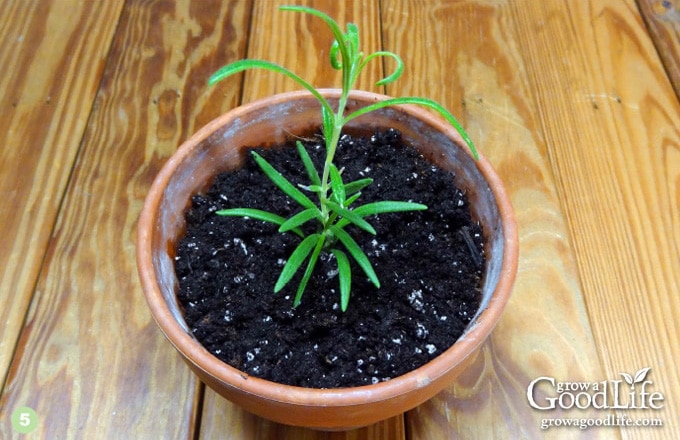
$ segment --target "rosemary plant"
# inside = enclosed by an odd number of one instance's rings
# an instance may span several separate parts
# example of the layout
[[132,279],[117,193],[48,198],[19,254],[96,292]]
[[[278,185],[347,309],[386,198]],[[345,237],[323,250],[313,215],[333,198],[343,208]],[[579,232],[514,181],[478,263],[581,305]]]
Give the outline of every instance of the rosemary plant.
[[[389,51],[378,51],[365,56],[359,47],[359,33],[356,25],[349,23],[344,34],[337,22],[327,15],[315,9],[299,6],[282,6],[281,10],[307,13],[320,18],[329,26],[335,38],[330,51],[330,62],[333,68],[342,71],[342,90],[336,110],[312,85],[288,69],[267,61],[246,59],[222,67],[209,78],[209,86],[243,70],[258,68],[280,73],[292,79],[311,93],[320,102],[326,158],[320,176],[303,145],[298,140],[297,149],[311,184],[304,186],[295,186],[255,151],[252,155],[257,164],[276,186],[301,206],[302,210],[287,219],[270,212],[249,208],[236,208],[217,211],[218,215],[246,217],[279,225],[279,232],[291,232],[297,234],[301,240],[286,262],[274,288],[276,293],[287,285],[306,261],[306,267],[298,286],[293,305],[298,306],[321,253],[331,252],[337,263],[342,312],[347,309],[351,290],[352,272],[347,251],[375,287],[380,287],[380,282],[367,256],[345,228],[351,224],[371,234],[377,233],[366,217],[384,213],[428,209],[423,204],[399,201],[381,201],[357,205],[362,190],[373,182],[368,178],[345,183],[341,172],[333,162],[343,126],[354,118],[383,107],[404,104],[416,104],[431,108],[443,116],[460,134],[476,157],[477,153],[472,141],[456,118],[441,105],[429,99],[417,97],[392,98],[366,106],[347,115],[345,113],[348,96],[361,72],[372,59],[388,56],[398,64],[394,72],[375,84],[381,86],[391,83],[401,76],[404,64],[399,56]],[[300,227],[310,221],[317,221],[316,231],[306,236]],[[312,201],[310,195],[319,202]]]

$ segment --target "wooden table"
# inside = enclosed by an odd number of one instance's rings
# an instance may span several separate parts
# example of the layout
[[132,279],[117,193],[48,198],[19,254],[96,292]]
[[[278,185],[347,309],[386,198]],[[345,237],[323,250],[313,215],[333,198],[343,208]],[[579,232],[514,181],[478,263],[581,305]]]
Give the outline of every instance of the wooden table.
[[[678,101],[680,2],[648,0],[409,0],[305,1],[340,20],[358,24],[366,50],[391,49],[408,63],[403,78],[385,90],[372,85],[384,73],[381,63],[372,64],[359,87],[393,95],[420,95],[438,99],[457,115],[508,186],[520,228],[520,266],[514,294],[501,320],[473,367],[440,395],[411,412],[361,430],[329,434],[276,425],[246,413],[205,388],[187,368],[153,323],[141,292],[134,261],[136,221],[151,180],[178,145],[209,120],[243,102],[297,87],[282,77],[256,71],[208,90],[205,79],[220,66],[243,57],[268,59],[289,66],[321,88],[336,86],[338,77],[325,63],[331,36],[320,21],[277,11],[278,0],[0,0],[0,319],[1,438],[23,438],[11,427],[10,416],[23,406],[36,410],[38,427],[24,438],[39,439],[157,438],[312,439],[586,438],[680,438],[680,239],[680,105]],[[527,389],[534,378],[549,377],[559,382],[610,383],[649,367],[647,390],[663,394],[661,410],[534,409],[527,400]],[[634,420],[661,420],[663,427],[540,428],[544,418],[603,418],[609,415]]]

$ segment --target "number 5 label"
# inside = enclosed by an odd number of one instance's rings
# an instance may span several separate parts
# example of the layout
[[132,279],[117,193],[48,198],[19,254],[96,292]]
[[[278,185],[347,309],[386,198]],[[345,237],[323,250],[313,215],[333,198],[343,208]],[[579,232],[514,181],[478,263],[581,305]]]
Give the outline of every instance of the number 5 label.
[[12,415],[11,420],[12,426],[15,431],[24,434],[30,433],[37,427],[38,423],[38,417],[36,412],[32,408],[26,407],[20,407],[15,410]]

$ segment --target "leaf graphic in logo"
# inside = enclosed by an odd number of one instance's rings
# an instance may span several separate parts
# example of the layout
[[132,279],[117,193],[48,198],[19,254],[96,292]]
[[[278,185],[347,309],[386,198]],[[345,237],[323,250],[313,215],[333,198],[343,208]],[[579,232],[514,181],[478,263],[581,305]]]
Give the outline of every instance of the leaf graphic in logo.
[[634,377],[626,373],[619,373],[631,387],[631,391],[635,389],[635,384],[638,383],[643,382],[646,376],[651,369],[651,367],[647,367],[640,370],[636,373]]
[[620,373],[620,374],[631,387],[634,387],[634,383],[635,383],[631,375],[630,375],[626,373]]
[[647,367],[640,370],[636,373],[634,379],[634,383],[638,383],[644,381],[645,378],[649,371],[650,371],[651,367]]

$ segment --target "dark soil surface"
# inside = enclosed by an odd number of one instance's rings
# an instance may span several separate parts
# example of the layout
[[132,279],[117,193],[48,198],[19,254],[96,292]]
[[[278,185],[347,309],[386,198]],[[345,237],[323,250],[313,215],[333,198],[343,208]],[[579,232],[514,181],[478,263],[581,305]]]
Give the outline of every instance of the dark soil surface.
[[[428,210],[386,214],[367,218],[377,231],[375,236],[352,227],[346,227],[371,260],[382,286],[377,290],[358,267],[354,267],[351,298],[347,312],[340,311],[337,272],[334,257],[323,254],[298,308],[292,308],[299,275],[277,294],[272,293],[280,271],[300,238],[292,233],[278,234],[277,226],[250,219],[217,216],[214,211],[225,208],[248,207],[269,210],[287,218],[302,209],[273,185],[249,156],[242,170],[220,175],[206,194],[194,196],[192,207],[186,212],[187,231],[176,252],[176,270],[180,283],[179,299],[184,309],[186,321],[197,339],[217,357],[250,375],[290,385],[319,388],[359,386],[384,381],[417,368],[442,353],[457,340],[477,310],[480,299],[479,286],[484,257],[481,228],[471,220],[465,196],[454,184],[454,176],[426,161],[415,149],[402,145],[399,133],[388,131],[365,139],[343,135],[335,160],[346,182],[365,177],[375,179],[354,205],[380,200],[408,200],[428,205]],[[295,147],[256,150],[295,184],[309,184]],[[308,151],[320,169],[325,148],[318,139],[305,142]]]

